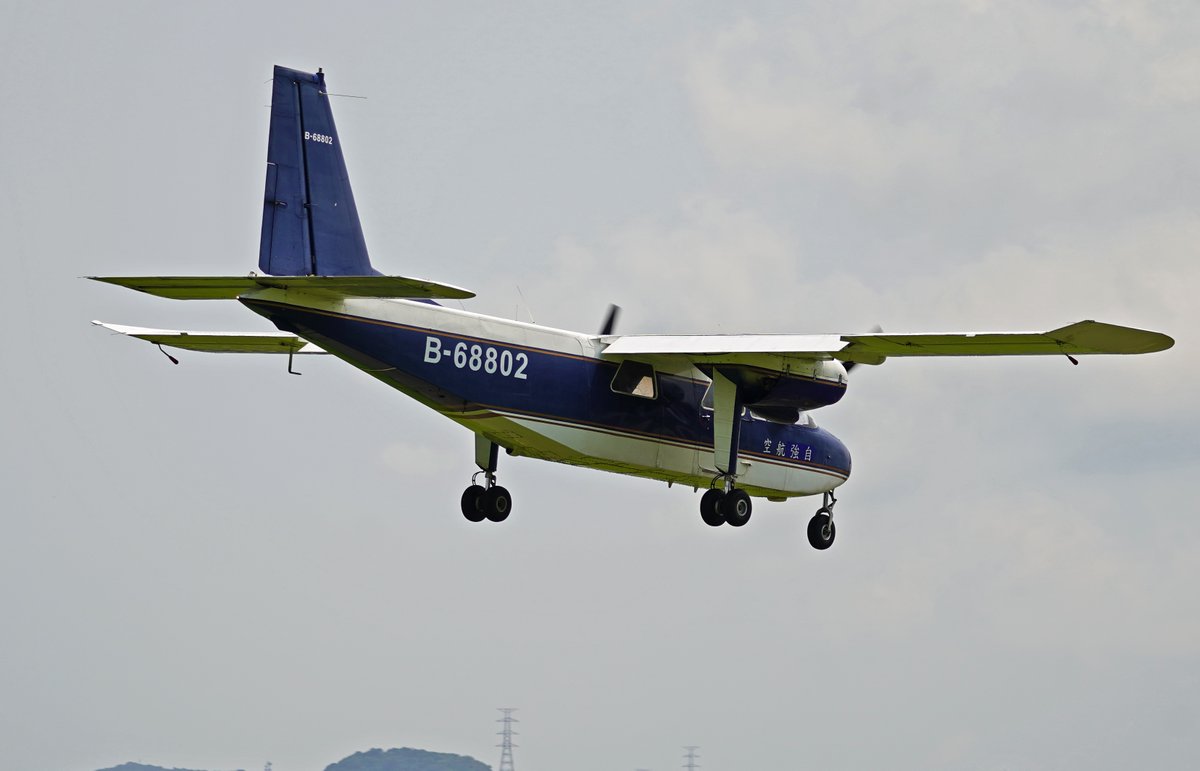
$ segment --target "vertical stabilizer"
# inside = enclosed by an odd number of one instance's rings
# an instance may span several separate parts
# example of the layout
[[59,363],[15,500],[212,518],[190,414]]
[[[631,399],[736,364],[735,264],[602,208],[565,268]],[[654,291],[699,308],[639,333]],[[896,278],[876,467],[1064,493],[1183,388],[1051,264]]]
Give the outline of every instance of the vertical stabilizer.
[[277,276],[300,276],[379,275],[370,264],[322,71],[312,74],[275,66],[274,72],[263,220],[258,268],[265,273]]

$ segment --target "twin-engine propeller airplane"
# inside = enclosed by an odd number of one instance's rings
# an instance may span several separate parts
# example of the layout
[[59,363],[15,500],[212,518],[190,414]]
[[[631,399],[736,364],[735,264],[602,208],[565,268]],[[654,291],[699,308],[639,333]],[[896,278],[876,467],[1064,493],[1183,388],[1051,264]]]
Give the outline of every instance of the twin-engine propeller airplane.
[[244,277],[98,277],[94,279],[171,299],[234,299],[274,323],[278,333],[194,332],[96,324],[161,346],[220,353],[275,353],[292,355],[318,353],[335,355],[474,432],[476,473],[461,498],[461,512],[470,521],[504,521],[513,506],[510,493],[496,482],[499,449],[508,453],[703,488],[699,509],[706,524],[744,526],[751,516],[752,496],[774,501],[821,494],[824,502],[807,527],[811,546],[824,550],[834,542],[834,492],[851,474],[850,453],[838,439],[817,425],[807,412],[839,401],[846,391],[848,371],[858,364],[881,364],[887,357],[926,356],[1135,354],[1168,349],[1174,340],[1158,333],[1084,320],[1046,332],[922,334],[614,335],[615,306],[598,334],[577,333],[444,307],[435,300],[471,298],[473,293],[444,283],[379,274],[369,260],[322,72],[311,74],[276,66],[274,74],[259,271]]

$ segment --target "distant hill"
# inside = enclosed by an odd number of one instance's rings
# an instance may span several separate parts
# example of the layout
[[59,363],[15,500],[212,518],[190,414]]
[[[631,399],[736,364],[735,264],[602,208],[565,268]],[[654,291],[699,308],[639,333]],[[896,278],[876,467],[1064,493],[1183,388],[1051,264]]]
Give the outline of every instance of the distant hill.
[[[386,750],[376,749],[356,753],[326,767],[325,771],[491,771],[491,767],[471,757],[454,754],[433,752],[409,748],[399,748]],[[197,771],[177,768],[170,769],[158,766],[131,762],[97,771]]]
[[173,768],[175,769],[169,769],[162,767],[131,762],[105,769],[100,769],[97,771],[194,771],[196,770]]
[[446,753],[440,753],[408,748],[386,750],[376,749],[357,753],[326,767],[325,771],[492,771],[489,766],[471,757]]

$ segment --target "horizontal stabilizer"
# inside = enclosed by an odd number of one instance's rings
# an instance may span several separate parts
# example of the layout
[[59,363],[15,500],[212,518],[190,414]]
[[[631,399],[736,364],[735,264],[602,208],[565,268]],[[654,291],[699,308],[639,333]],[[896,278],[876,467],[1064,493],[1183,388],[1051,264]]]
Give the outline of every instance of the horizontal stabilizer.
[[476,296],[472,292],[455,286],[418,279],[395,276],[253,276],[234,277],[210,276],[186,277],[179,276],[157,277],[87,277],[95,280],[121,286],[168,299],[197,300],[233,299],[250,292],[266,288],[325,292],[348,297],[421,299],[466,299]]
[[111,324],[98,321],[92,323],[114,332],[147,341],[155,344],[190,350],[218,353],[269,353],[292,354],[325,354],[325,350],[292,334],[281,332],[252,333],[232,332],[205,332],[157,329]]

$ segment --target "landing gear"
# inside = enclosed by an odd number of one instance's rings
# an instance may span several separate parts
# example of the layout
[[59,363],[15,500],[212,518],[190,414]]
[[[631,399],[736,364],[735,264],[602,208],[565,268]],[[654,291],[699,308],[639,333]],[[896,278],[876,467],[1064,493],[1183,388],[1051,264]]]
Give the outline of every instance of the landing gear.
[[836,500],[832,492],[825,492],[823,505],[809,522],[807,533],[810,544],[813,548],[820,550],[828,549],[834,542],[836,530],[833,520],[833,510]]
[[506,519],[511,511],[512,502],[510,494],[504,487],[494,486],[487,489],[478,501],[478,506],[489,521],[500,522]]
[[751,515],[752,506],[750,496],[742,489],[731,489],[720,503],[719,508],[729,526],[740,527],[747,523]]
[[479,522],[486,518],[486,514],[480,506],[482,496],[486,493],[486,489],[482,486],[475,484],[471,484],[464,492],[461,498],[461,509],[463,514],[466,519],[472,522]]
[[[740,527],[746,524],[750,517],[752,506],[750,497],[746,492],[734,487],[739,467],[739,445],[743,414],[743,401],[737,372],[714,367],[711,374],[712,380],[711,390],[713,397],[713,459],[716,468],[720,473],[712,488],[705,493],[701,500],[701,516],[706,525],[717,526],[726,523],[733,527]],[[721,487],[714,486],[718,479],[722,481]]]
[[500,486],[484,487],[477,484],[473,484],[464,491],[461,500],[461,509],[465,518],[472,522],[480,522],[486,519],[493,522],[500,522],[506,519],[511,511],[512,504],[511,495],[506,489]]
[[719,510],[721,501],[726,496],[723,490],[713,488],[706,491],[702,496],[700,504],[700,509],[701,517],[705,524],[714,527],[720,526],[725,523],[725,518]]
[[[477,433],[476,438],[476,463],[481,470],[472,477],[472,483],[464,492],[461,498],[461,509],[465,518],[472,522],[480,522],[486,519],[493,522],[502,522],[509,516],[512,506],[511,496],[507,489],[496,484],[496,473],[499,446]],[[476,484],[475,481],[480,474],[484,474],[484,485]]]
[[715,527],[726,523],[734,527],[741,527],[747,523],[751,515],[752,505],[750,497],[745,491],[731,487],[728,491],[718,488],[711,488],[703,494],[700,504],[701,517],[705,524]]

